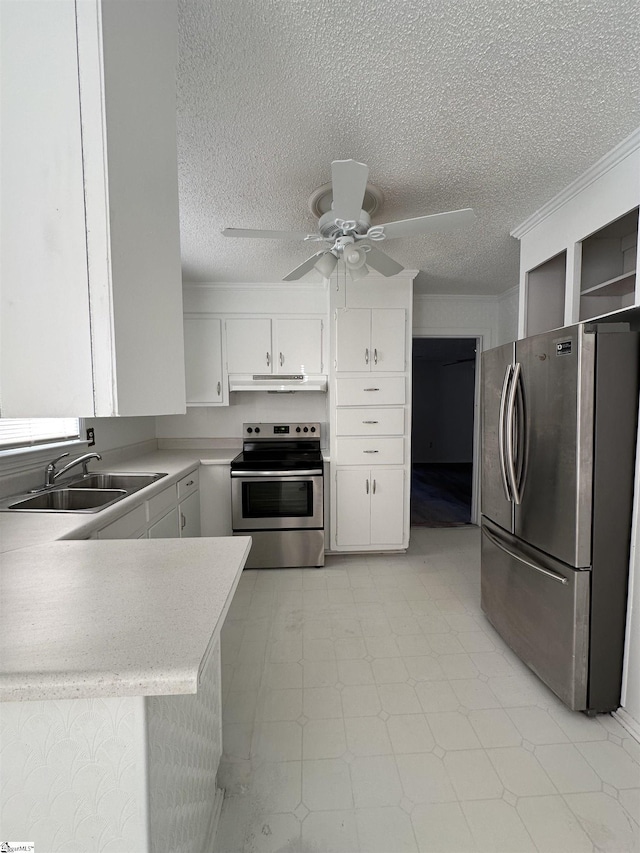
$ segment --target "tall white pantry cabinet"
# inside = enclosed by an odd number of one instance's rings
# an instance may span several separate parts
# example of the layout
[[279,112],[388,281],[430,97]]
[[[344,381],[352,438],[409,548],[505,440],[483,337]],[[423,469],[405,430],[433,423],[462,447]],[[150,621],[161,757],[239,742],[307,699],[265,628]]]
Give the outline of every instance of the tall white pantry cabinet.
[[411,451],[410,446],[411,404],[412,285],[415,271],[405,271],[389,279],[371,274],[363,281],[346,280],[340,275],[331,280],[332,354],[329,409],[331,461],[328,487],[330,492],[330,550],[335,551],[374,551],[407,549],[409,541]]
[[8,0],[0,5],[2,100],[2,161],[3,193],[1,265],[0,396],[3,417],[149,415],[179,413],[185,410],[181,274],[178,207],[176,114],[177,10],[174,0],[21,2]]

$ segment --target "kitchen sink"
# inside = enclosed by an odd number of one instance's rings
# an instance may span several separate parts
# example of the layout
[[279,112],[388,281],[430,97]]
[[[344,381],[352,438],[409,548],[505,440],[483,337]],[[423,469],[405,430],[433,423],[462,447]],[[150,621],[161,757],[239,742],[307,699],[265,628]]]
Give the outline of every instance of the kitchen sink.
[[134,492],[150,484],[167,475],[163,473],[120,473],[94,472],[65,484],[67,489],[118,490],[124,490],[128,493]]
[[127,491],[120,489],[96,489],[64,488],[42,492],[33,496],[19,500],[7,506],[8,510],[29,511],[72,512],[95,512],[119,500],[127,495]]

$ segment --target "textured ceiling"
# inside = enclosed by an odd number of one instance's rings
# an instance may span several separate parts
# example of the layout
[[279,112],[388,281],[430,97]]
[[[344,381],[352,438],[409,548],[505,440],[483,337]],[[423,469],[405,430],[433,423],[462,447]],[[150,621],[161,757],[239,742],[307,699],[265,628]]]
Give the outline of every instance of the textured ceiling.
[[640,125],[640,78],[637,47],[640,42],[640,4],[635,0],[336,0],[179,0],[178,131],[183,272],[185,281],[277,281],[316,250],[316,244],[226,239],[219,234],[224,227],[317,230],[306,202],[315,188],[330,180],[331,160],[353,158],[370,166],[369,180],[384,192],[385,202],[374,223],[467,207],[474,207],[478,221],[466,231],[390,241],[382,248],[407,268],[419,269],[416,292],[497,294],[517,284],[518,244],[508,233]]

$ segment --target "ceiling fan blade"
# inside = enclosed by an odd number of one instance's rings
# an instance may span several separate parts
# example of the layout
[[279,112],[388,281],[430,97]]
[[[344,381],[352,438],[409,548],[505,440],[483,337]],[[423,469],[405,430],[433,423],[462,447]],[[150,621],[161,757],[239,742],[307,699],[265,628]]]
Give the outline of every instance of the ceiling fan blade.
[[332,191],[333,199],[332,210],[336,218],[348,221],[359,221],[369,171],[366,165],[351,159],[349,160],[337,160],[332,162]]
[[374,246],[370,246],[366,254],[366,264],[386,276],[393,276],[401,271],[405,268],[386,254]]
[[239,238],[277,239],[282,240],[303,240],[309,235],[305,232],[271,230],[227,228],[220,233],[226,237]]
[[324,250],[316,253],[301,264],[289,273],[283,278],[283,281],[292,281],[300,279],[304,274],[313,269],[319,257],[325,254]]
[[377,229],[383,229],[385,238],[390,238],[416,236],[457,229],[473,223],[476,217],[472,209],[463,209],[402,220],[374,226]]

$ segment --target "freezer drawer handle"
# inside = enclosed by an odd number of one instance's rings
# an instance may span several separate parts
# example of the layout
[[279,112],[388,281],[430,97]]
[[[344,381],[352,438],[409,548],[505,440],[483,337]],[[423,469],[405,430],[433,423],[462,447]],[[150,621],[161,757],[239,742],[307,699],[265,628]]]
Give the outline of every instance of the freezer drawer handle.
[[482,531],[492,543],[517,561],[526,565],[538,572],[563,585],[568,585],[568,580],[560,574],[549,569],[544,568],[523,558],[509,549],[495,536],[486,528],[483,527]]

